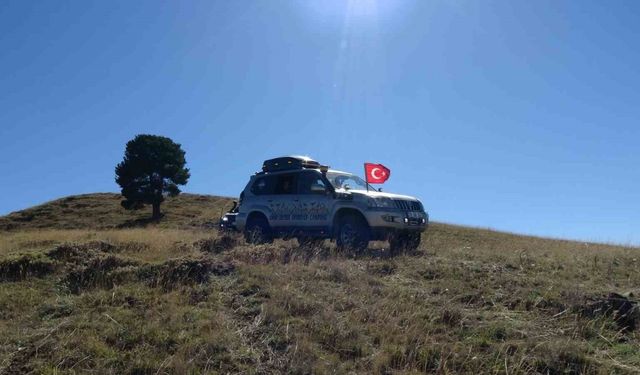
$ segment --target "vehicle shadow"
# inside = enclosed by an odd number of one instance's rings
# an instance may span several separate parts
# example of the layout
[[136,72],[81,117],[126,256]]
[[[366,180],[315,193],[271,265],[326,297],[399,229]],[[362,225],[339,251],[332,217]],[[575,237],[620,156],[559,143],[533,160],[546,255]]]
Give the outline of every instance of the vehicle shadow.
[[420,250],[395,253],[391,252],[388,246],[382,246],[375,244],[360,252],[341,251],[332,243],[315,246],[308,246],[300,245],[289,248],[285,250],[283,258],[284,262],[286,263],[298,260],[302,260],[305,264],[313,260],[321,261],[335,259],[352,259],[356,260],[375,259],[388,259],[400,256],[419,256],[424,253]]

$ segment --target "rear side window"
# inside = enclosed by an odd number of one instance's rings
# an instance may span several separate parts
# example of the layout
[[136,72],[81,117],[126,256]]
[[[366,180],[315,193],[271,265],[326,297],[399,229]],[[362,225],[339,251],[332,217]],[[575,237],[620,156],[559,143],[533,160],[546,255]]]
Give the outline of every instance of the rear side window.
[[296,175],[292,174],[282,174],[276,176],[276,181],[275,194],[294,194],[296,190]]
[[255,180],[251,188],[251,192],[256,195],[265,195],[274,194],[275,184],[276,180],[275,176],[263,176],[255,179]]

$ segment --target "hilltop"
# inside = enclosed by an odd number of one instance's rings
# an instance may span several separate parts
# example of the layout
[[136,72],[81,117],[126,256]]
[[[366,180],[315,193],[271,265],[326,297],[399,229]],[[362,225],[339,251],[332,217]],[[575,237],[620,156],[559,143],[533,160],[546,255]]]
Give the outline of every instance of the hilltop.
[[215,226],[222,213],[231,206],[232,199],[208,195],[200,195],[184,193],[176,197],[170,197],[161,205],[165,215],[158,223],[150,222],[150,208],[133,211],[128,211],[121,207],[122,195],[114,193],[96,193],[81,195],[69,196],[0,217],[0,230],[60,229],[112,229],[144,226],[148,224],[163,228],[174,228],[211,227]]
[[129,213],[119,206],[119,194],[92,194],[63,198],[0,218],[0,373],[101,373],[124,374],[201,373],[360,373],[365,374],[434,373],[640,373],[640,341],[634,296],[640,291],[640,250],[635,248],[539,238],[436,223],[425,233],[419,251],[390,258],[383,243],[374,244],[364,256],[353,259],[337,252],[330,241],[317,248],[301,248],[295,240],[257,246],[246,245],[240,236],[216,233],[212,228],[230,198],[185,194],[163,203],[164,219],[149,223],[150,209]]

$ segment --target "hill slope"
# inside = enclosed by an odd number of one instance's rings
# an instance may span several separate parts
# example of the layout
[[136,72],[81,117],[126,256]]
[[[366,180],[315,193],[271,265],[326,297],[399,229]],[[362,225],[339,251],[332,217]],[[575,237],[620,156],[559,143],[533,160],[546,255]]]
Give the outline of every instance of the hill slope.
[[639,249],[536,238],[441,224],[430,226],[417,253],[389,258],[383,243],[373,245],[368,253],[354,260],[338,253],[330,241],[317,248],[302,248],[294,241],[279,241],[267,246],[248,246],[237,236],[219,235],[209,228],[229,199],[186,194],[163,205],[166,215],[160,223],[147,223],[148,210],[134,213],[121,210],[117,194],[96,194],[65,198],[0,218],[0,245],[0,373],[260,373],[490,373],[637,373],[640,369],[640,345],[634,304],[621,296],[608,297],[611,292],[639,292]]
[[[97,193],[66,197],[4,216],[0,217],[0,230],[47,229],[107,229],[143,226],[149,222],[150,212],[150,207],[135,211],[128,211],[120,206],[122,195],[113,193]],[[161,227],[185,228],[192,227],[212,226],[216,224],[223,211],[231,206],[232,199],[207,195],[183,194],[177,197],[169,198],[163,203],[161,208],[165,214],[162,220],[155,225]]]

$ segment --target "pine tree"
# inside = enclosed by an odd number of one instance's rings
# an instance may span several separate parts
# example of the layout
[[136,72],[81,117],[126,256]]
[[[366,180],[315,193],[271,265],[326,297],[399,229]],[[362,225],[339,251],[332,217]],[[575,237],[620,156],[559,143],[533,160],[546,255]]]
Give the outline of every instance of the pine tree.
[[116,181],[120,186],[122,195],[125,199],[120,204],[126,209],[140,209],[146,204],[152,205],[153,210],[152,216],[154,220],[161,217],[160,205],[164,200],[166,196],[176,196],[181,192],[177,185],[185,185],[190,177],[189,169],[185,168],[185,152],[181,149],[181,145],[174,142],[169,138],[161,136],[140,134],[127,143],[123,161],[115,167]]

